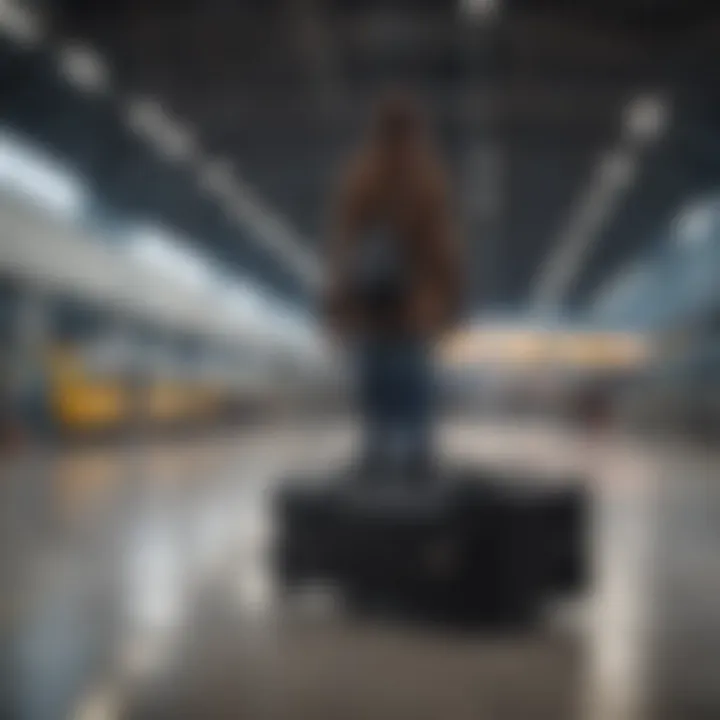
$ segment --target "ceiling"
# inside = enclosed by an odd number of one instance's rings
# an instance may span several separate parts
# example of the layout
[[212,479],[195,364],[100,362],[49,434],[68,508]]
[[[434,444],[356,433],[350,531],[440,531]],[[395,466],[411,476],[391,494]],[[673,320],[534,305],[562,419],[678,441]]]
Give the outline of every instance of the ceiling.
[[[408,85],[426,102],[453,177],[457,207],[471,252],[471,306],[525,306],[544,261],[551,257],[572,209],[581,198],[599,161],[622,140],[624,109],[637,96],[660,97],[673,108],[668,132],[643,154],[634,181],[609,215],[570,282],[565,300],[572,306],[584,303],[601,280],[628,257],[655,242],[680,202],[696,190],[715,185],[720,178],[720,155],[707,150],[719,146],[720,105],[713,68],[720,66],[720,11],[696,0],[497,0],[498,10],[468,21],[453,0],[260,0],[240,2],[236,0],[47,0],[41,5],[52,19],[53,38],[88,41],[103,54],[115,74],[119,97],[152,96],[194,129],[208,155],[229,159],[242,178],[295,228],[304,242],[319,250],[333,179],[356,140],[375,95],[388,83]],[[151,175],[136,138],[93,135],[96,178],[106,186],[110,206],[166,204],[176,223],[207,243],[227,262],[253,266],[276,285],[300,293],[289,272],[254,249],[218,216],[209,201],[196,199],[189,170],[157,164]],[[117,108],[87,107],[108,128]],[[73,125],[73,115],[52,122]],[[75,143],[86,147],[85,132]]]

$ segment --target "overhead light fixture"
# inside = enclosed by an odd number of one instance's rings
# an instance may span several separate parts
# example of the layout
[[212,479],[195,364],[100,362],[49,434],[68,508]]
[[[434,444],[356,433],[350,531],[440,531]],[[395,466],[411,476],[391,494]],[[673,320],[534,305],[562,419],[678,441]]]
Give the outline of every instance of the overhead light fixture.
[[0,185],[12,192],[16,192],[42,207],[69,217],[76,217],[82,212],[87,198],[85,188],[79,179],[41,151],[8,132],[0,131]]
[[33,46],[41,40],[43,32],[41,20],[38,14],[16,0],[0,0],[0,33],[25,46]]
[[109,86],[109,71],[102,59],[94,50],[81,44],[67,44],[60,49],[58,59],[60,71],[67,81],[79,89],[87,92],[98,93],[106,91]]
[[616,148],[601,160],[594,173],[588,188],[575,206],[554,252],[543,265],[536,280],[534,294],[536,306],[541,307],[546,311],[557,310],[568,288],[581,268],[586,257],[592,250],[601,230],[611,216],[635,177],[644,146],[659,139],[666,129],[669,119],[669,105],[667,100],[655,95],[643,95],[635,98],[626,107],[623,114],[623,138]]
[[247,226],[267,249],[287,263],[299,276],[302,280],[316,289],[321,281],[321,269],[311,251],[305,248],[303,243],[277,214],[273,213],[242,183],[237,183],[238,192],[234,195],[232,211],[238,223]]
[[295,235],[282,219],[265,206],[248,185],[236,175],[230,162],[222,159],[214,159],[209,161],[202,167],[200,175],[200,185],[221,201],[225,209],[239,225],[248,228],[267,249],[290,265],[295,272],[306,282],[315,285],[319,282],[320,271],[310,252],[304,250],[302,241],[296,239]]
[[602,157],[596,167],[590,183],[584,194],[575,205],[553,254],[543,266],[536,282],[534,299],[536,307],[547,311],[558,308],[565,294],[593,247],[603,228],[635,176],[638,161],[629,151],[619,148]]
[[212,159],[205,163],[201,169],[200,174],[200,184],[203,189],[220,198],[225,201],[232,197],[236,189],[236,184],[232,165],[228,160]]
[[265,308],[265,299],[263,293],[254,284],[247,280],[243,279],[238,279],[231,283],[222,293],[222,302],[224,307],[235,317],[246,319],[254,318],[263,312]]
[[499,10],[500,0],[460,0],[459,12],[465,18],[473,22],[484,22],[495,16]]
[[185,127],[171,117],[158,101],[148,98],[141,98],[130,101],[127,111],[127,122],[132,129],[150,142],[166,156],[173,160],[181,161],[190,160],[197,154],[197,147],[193,136],[189,129]]
[[629,185],[632,181],[634,177],[636,166],[636,161],[628,152],[620,151],[608,154],[601,162],[599,168],[598,182],[614,190],[621,189]]
[[223,159],[212,159],[205,162],[200,158],[200,150],[189,130],[170,117],[157,100],[149,98],[140,98],[130,102],[127,111],[127,123],[134,131],[144,137],[166,155],[177,160],[193,160],[200,165],[200,185],[220,200],[225,211],[234,217],[237,222],[251,230],[259,242],[289,265],[305,284],[316,288],[320,280],[321,270],[311,251],[281,219],[262,204],[249,187],[235,174],[231,163]]
[[665,131],[669,120],[670,111],[668,102],[662,97],[654,95],[640,95],[630,101],[626,107],[624,115],[624,130],[629,140],[643,144],[653,142],[659,139]]
[[161,275],[174,279],[201,290],[209,289],[215,285],[216,278],[208,261],[182,240],[178,239],[171,233],[159,227],[149,225],[135,228],[128,236],[127,243],[128,252],[139,262]]

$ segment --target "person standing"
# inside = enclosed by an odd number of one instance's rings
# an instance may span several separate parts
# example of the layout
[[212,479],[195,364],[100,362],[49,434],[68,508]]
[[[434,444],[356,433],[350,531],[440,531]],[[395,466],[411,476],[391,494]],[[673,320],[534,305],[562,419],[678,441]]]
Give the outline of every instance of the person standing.
[[433,353],[436,343],[457,319],[461,302],[461,251],[452,220],[446,174],[424,118],[413,99],[402,93],[393,93],[380,100],[367,137],[344,174],[337,193],[329,245],[329,281],[326,299],[326,316],[332,333],[351,350],[363,423],[364,446],[361,461],[362,469],[372,475],[376,469],[399,464],[413,476],[426,476],[434,465],[433,419],[435,412]]

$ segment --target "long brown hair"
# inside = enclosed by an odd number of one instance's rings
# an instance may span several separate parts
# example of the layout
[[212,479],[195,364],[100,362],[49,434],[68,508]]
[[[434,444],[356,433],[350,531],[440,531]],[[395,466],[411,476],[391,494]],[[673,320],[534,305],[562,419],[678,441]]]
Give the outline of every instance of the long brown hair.
[[328,308],[333,322],[348,327],[362,321],[363,311],[351,297],[350,285],[356,249],[365,231],[375,223],[387,220],[386,214],[399,226],[399,234],[409,249],[407,257],[412,287],[401,324],[414,332],[421,326],[429,334],[439,331],[446,325],[458,303],[459,283],[459,257],[449,200],[449,191],[444,166],[430,135],[428,124],[414,100],[405,93],[394,93],[382,98],[376,107],[369,132],[343,177],[338,189],[329,236],[330,284]]
[[375,107],[368,133],[359,153],[360,165],[370,182],[382,183],[383,177],[391,183],[399,179],[426,187],[430,191],[440,191],[446,185],[446,176],[439,152],[432,138],[428,120],[416,99],[407,92],[394,90],[383,95]]

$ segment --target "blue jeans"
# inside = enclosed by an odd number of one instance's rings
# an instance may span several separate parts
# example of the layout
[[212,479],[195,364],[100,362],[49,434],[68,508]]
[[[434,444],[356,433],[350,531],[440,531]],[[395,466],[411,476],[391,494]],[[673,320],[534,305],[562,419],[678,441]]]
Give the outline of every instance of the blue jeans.
[[434,383],[431,350],[426,342],[404,338],[388,338],[367,341],[360,349],[358,355],[358,391],[363,424],[364,462],[372,467],[391,463],[415,469],[426,469],[432,461],[433,449],[433,427]]

